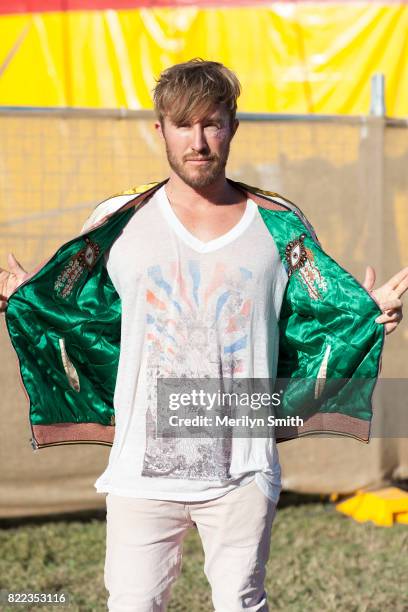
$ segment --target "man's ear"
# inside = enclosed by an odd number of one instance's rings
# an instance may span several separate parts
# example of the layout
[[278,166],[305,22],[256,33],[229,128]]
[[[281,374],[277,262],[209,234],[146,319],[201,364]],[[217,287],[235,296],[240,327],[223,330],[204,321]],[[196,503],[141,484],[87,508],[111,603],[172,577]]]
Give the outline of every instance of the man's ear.
[[164,138],[163,129],[163,127],[160,121],[158,120],[159,121],[155,121],[154,125],[155,129],[158,133],[161,138]]
[[232,130],[232,137],[234,136],[239,126],[239,120],[237,119],[235,119],[233,123]]

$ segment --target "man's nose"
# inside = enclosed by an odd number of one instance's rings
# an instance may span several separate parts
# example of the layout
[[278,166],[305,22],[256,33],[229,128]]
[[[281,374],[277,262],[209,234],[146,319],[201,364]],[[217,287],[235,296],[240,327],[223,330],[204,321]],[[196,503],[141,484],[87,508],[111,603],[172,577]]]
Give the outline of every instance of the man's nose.
[[200,152],[208,150],[208,144],[205,135],[203,126],[199,124],[194,124],[192,131],[192,141],[191,145],[193,150]]

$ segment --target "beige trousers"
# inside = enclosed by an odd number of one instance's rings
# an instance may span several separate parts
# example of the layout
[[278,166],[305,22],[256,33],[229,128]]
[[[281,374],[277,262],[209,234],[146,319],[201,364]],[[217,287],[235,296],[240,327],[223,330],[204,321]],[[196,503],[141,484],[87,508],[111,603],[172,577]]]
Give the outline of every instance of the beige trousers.
[[238,488],[218,498],[203,502],[180,502],[133,498],[107,494],[107,526],[105,576],[105,586],[109,592],[108,609],[112,612],[165,612],[172,585],[180,573],[182,557],[182,542],[188,529],[196,524],[203,546],[205,557],[204,570],[210,584],[215,612],[269,611],[264,588],[265,568],[269,555],[271,528],[276,510],[275,504],[264,495],[254,480],[248,484]]

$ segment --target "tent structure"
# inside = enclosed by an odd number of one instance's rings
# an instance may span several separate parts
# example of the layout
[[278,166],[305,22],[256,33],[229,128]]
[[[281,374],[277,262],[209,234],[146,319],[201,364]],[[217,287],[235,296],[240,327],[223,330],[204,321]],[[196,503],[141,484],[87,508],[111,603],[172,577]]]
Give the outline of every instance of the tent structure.
[[172,64],[197,57],[223,62],[236,71],[244,87],[238,109],[248,112],[351,114],[368,113],[370,101],[370,76],[374,73],[384,73],[387,82],[386,103],[387,116],[398,117],[408,116],[408,55],[406,51],[406,33],[408,29],[408,7],[406,2],[294,1],[274,2],[259,0],[0,0],[0,105],[17,106],[49,106],[142,109],[152,109],[152,87],[161,70]]

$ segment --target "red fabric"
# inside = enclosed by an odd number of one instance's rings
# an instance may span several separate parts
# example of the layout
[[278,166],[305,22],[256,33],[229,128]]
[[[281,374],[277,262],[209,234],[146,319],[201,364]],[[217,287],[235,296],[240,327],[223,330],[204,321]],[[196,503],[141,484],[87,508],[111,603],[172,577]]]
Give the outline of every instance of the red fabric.
[[[142,7],[180,7],[184,6],[207,7],[215,7],[219,8],[224,7],[264,5],[270,5],[274,3],[269,0],[0,0],[0,14],[44,12],[49,12],[75,10],[103,10],[112,9],[116,10],[137,8]],[[406,4],[408,0],[386,0],[382,2],[378,0],[379,4]],[[298,3],[297,0],[279,0],[279,2]],[[301,0],[299,3],[306,2],[313,2],[316,0]],[[356,0],[336,0],[342,2],[353,2]],[[319,2],[332,2],[335,0],[319,0]],[[373,4],[373,0],[366,0],[367,4]]]

